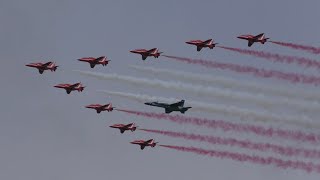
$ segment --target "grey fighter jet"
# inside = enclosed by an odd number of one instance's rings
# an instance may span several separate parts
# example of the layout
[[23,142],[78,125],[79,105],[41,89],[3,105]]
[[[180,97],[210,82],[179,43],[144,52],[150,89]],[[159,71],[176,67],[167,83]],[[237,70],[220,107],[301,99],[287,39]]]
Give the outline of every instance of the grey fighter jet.
[[186,101],[182,100],[181,101],[171,104],[155,102],[149,102],[143,103],[150,106],[153,106],[165,108],[165,113],[169,114],[170,113],[174,111],[179,111],[184,114],[189,108],[193,108],[191,107],[184,107],[184,102]]

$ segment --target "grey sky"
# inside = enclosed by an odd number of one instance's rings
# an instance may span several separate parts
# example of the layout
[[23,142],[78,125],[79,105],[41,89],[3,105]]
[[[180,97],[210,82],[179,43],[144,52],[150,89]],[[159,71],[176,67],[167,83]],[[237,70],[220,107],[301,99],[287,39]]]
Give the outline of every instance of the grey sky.
[[[240,179],[277,179],[304,180],[319,179],[319,174],[315,173],[308,174],[299,170],[283,170],[273,166],[264,166],[208,157],[161,148],[147,148],[142,152],[138,146],[129,144],[130,140],[153,138],[165,144],[171,144],[202,147],[208,149],[216,148],[253,154],[253,152],[240,149],[179,140],[138,131],[122,135],[116,130],[104,127],[113,123],[135,122],[143,128],[166,129],[235,137],[241,135],[234,133],[224,133],[196,127],[178,125],[167,122],[131,116],[118,112],[102,113],[98,115],[94,111],[84,108],[86,104],[111,102],[117,107],[158,112],[163,112],[162,109],[152,108],[123,98],[109,97],[102,93],[96,93],[97,89],[135,93],[145,93],[149,95],[193,99],[199,101],[226,103],[242,106],[239,102],[224,102],[220,99],[208,99],[201,97],[192,97],[191,94],[152,88],[142,88],[119,82],[105,81],[79,75],[71,70],[92,70],[88,64],[76,61],[80,57],[105,55],[113,61],[106,67],[98,66],[93,70],[97,72],[124,74],[147,78],[168,79],[168,77],[156,77],[130,69],[126,65],[135,65],[177,69],[185,71],[215,75],[223,75],[245,81],[260,81],[273,86],[281,85],[290,88],[317,90],[317,88],[306,85],[294,85],[278,80],[263,80],[244,75],[179,63],[162,57],[158,59],[149,58],[144,63],[139,55],[128,53],[131,49],[159,47],[165,54],[196,58],[213,59],[241,64],[251,64],[260,67],[317,75],[316,69],[300,68],[294,65],[275,64],[256,58],[241,55],[220,49],[204,50],[199,53],[195,51],[195,47],[185,44],[186,40],[212,38],[219,43],[228,46],[246,48],[247,42],[236,39],[237,35],[250,33],[255,34],[263,32],[274,40],[298,42],[311,45],[320,46],[320,26],[318,22],[320,15],[320,1],[316,0],[303,1],[295,0],[281,1],[273,0],[265,1],[249,0],[193,1],[189,0],[181,1],[146,1],[65,0],[48,1],[42,0],[1,0],[0,5],[0,52],[2,65],[0,67],[1,93],[0,147],[0,180],[43,180],[130,179],[182,179],[186,180],[199,179],[217,179],[221,180]],[[309,54],[270,44],[254,44],[251,49],[268,51],[284,54],[318,58]],[[61,67],[54,73],[46,72],[40,76],[36,70],[23,66],[29,62],[53,60]],[[68,96],[63,90],[52,88],[57,83],[72,83],[80,81],[88,87],[81,93],[73,92]],[[186,115],[237,121],[236,117],[227,117],[217,114],[203,114],[189,110]],[[295,145],[301,147],[305,145],[275,140],[262,139],[266,141]],[[242,134],[241,138],[249,138],[253,140],[261,140]],[[274,126],[287,127],[276,124]]]

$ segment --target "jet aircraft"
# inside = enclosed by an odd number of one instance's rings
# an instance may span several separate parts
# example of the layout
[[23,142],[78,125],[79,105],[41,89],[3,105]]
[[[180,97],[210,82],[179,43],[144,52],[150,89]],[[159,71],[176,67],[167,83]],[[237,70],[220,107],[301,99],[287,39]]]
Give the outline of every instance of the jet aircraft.
[[86,108],[95,109],[98,114],[102,111],[109,111],[107,112],[113,111],[114,107],[113,108],[111,103],[103,105],[97,104],[92,104],[85,106]]
[[262,44],[263,44],[269,39],[271,38],[265,38],[265,37],[264,33],[262,33],[260,34],[255,36],[253,35],[242,35],[237,37],[237,38],[247,40],[248,42],[248,47],[250,47],[254,44],[252,43],[259,42]]
[[145,59],[149,56],[152,56],[156,58],[158,58],[162,52],[159,52],[158,48],[153,48],[149,50],[143,49],[138,49],[132,50],[129,52],[139,54],[142,56],[142,60],[147,60]]
[[101,56],[96,58],[92,57],[84,57],[77,60],[84,62],[88,62],[89,63],[91,68],[93,68],[96,66],[94,65],[101,64],[103,66],[107,66],[107,64],[112,60],[107,60],[107,57],[105,56]]
[[81,92],[84,90],[85,86],[84,86],[79,82],[80,83],[70,84],[59,84],[54,86],[54,87],[59,88],[65,89],[68,95],[69,93],[70,95],[71,91],[75,91],[78,90],[76,91]]
[[182,113],[186,113],[184,112],[193,107],[184,107],[184,102],[186,101],[182,100],[181,101],[171,104],[155,102],[149,102],[143,103],[150,106],[153,106],[165,108],[165,113],[167,113],[167,114],[172,112],[173,111],[180,111]]
[[56,70],[58,66],[54,65],[56,64],[54,63],[50,61],[46,63],[32,63],[25,65],[29,67],[37,68],[40,74],[44,74],[42,73],[46,70],[56,71]]
[[204,41],[200,40],[192,40],[185,42],[188,44],[195,45],[197,47],[197,51],[201,51],[202,48],[206,48],[207,47],[211,49],[217,45],[215,44],[219,44],[218,43],[214,43],[212,39],[209,39]]
[[136,130],[137,126],[135,126],[135,123],[131,123],[127,124],[115,124],[108,127],[115,128],[119,129],[122,134],[127,130],[133,131],[132,132]]
[[140,145],[141,150],[143,150],[146,146],[155,147],[158,142],[154,142],[154,140],[152,139],[148,139],[150,140],[136,140],[129,143],[134,144]]

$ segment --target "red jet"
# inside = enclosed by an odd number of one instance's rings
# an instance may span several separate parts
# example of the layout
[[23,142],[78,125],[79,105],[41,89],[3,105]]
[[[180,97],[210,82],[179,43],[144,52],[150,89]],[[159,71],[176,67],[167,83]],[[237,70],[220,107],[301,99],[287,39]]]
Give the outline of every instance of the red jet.
[[100,113],[102,111],[108,111],[108,112],[112,111],[115,107],[114,106],[113,108],[111,103],[103,105],[97,104],[91,104],[87,106],[84,106],[87,108],[94,109],[98,112],[96,113]]
[[262,33],[260,34],[255,36],[253,35],[243,35],[236,37],[240,39],[248,40],[248,47],[250,47],[254,44],[252,43],[259,42],[262,44],[263,44],[269,39],[271,38],[265,38],[264,33]]
[[142,60],[147,60],[145,59],[149,56],[152,56],[156,58],[158,58],[162,52],[160,52],[159,53],[158,48],[153,48],[149,50],[143,49],[136,49],[129,52],[139,54],[143,55],[142,56]]
[[68,95],[69,93],[70,95],[71,91],[75,91],[78,90],[76,91],[81,92],[84,90],[85,86],[81,86],[83,85],[79,82],[80,83],[70,84],[59,84],[54,86],[54,87],[59,88],[65,89]]
[[88,62],[89,63],[91,68],[93,68],[96,66],[94,65],[101,64],[102,66],[106,66],[111,60],[107,60],[107,57],[106,56],[103,56],[95,58],[93,57],[84,57],[77,60],[84,62]]
[[50,61],[51,62],[43,63],[32,63],[25,65],[29,67],[37,68],[40,74],[44,74],[42,73],[46,70],[56,71],[56,70],[58,66],[54,65],[56,64],[54,63]]
[[140,145],[141,150],[142,150],[147,146],[155,147],[158,142],[154,142],[154,141],[153,139],[149,139],[149,140],[144,141],[146,140],[136,140],[132,142],[129,143],[134,144]]
[[131,130],[132,132],[136,130],[137,128],[137,126],[135,126],[135,123],[132,123],[128,124],[124,125],[126,124],[115,124],[111,126],[108,127],[120,129],[120,131],[122,134],[127,130]]
[[199,40],[194,40],[188,41],[185,43],[197,46],[197,51],[199,51],[203,48],[207,47],[211,49],[213,49],[213,46],[214,48],[216,44],[217,44],[219,43],[214,43],[212,39],[209,39],[205,41]]

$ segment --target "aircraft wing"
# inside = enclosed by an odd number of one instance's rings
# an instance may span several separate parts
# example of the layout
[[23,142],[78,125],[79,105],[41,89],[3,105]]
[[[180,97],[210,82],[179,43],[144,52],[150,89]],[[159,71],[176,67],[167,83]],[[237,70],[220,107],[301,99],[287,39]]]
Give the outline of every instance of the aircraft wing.
[[76,83],[72,85],[69,87],[73,88],[77,87],[80,83]]
[[123,127],[128,128],[133,124],[131,122],[130,124],[128,124]]
[[252,41],[248,41],[248,47],[251,47],[254,42]]
[[153,48],[149,50],[146,52],[150,53],[154,52],[157,48]]
[[256,36],[255,35],[255,39],[257,39],[261,38],[264,34],[265,33],[262,33],[260,34]]
[[184,100],[182,100],[180,101],[169,105],[172,107],[184,106]]
[[45,67],[49,66],[52,62],[50,62],[52,61],[48,62],[42,65],[44,67]]
[[211,43],[209,42],[213,39],[209,39],[205,41],[201,44],[206,44]]
[[101,107],[104,108],[105,108],[109,106],[111,104],[106,104]]
[[142,144],[147,144],[152,142],[153,140],[154,139],[150,139],[146,141]]
[[93,61],[97,62],[103,59],[105,57],[103,56],[97,58]]

